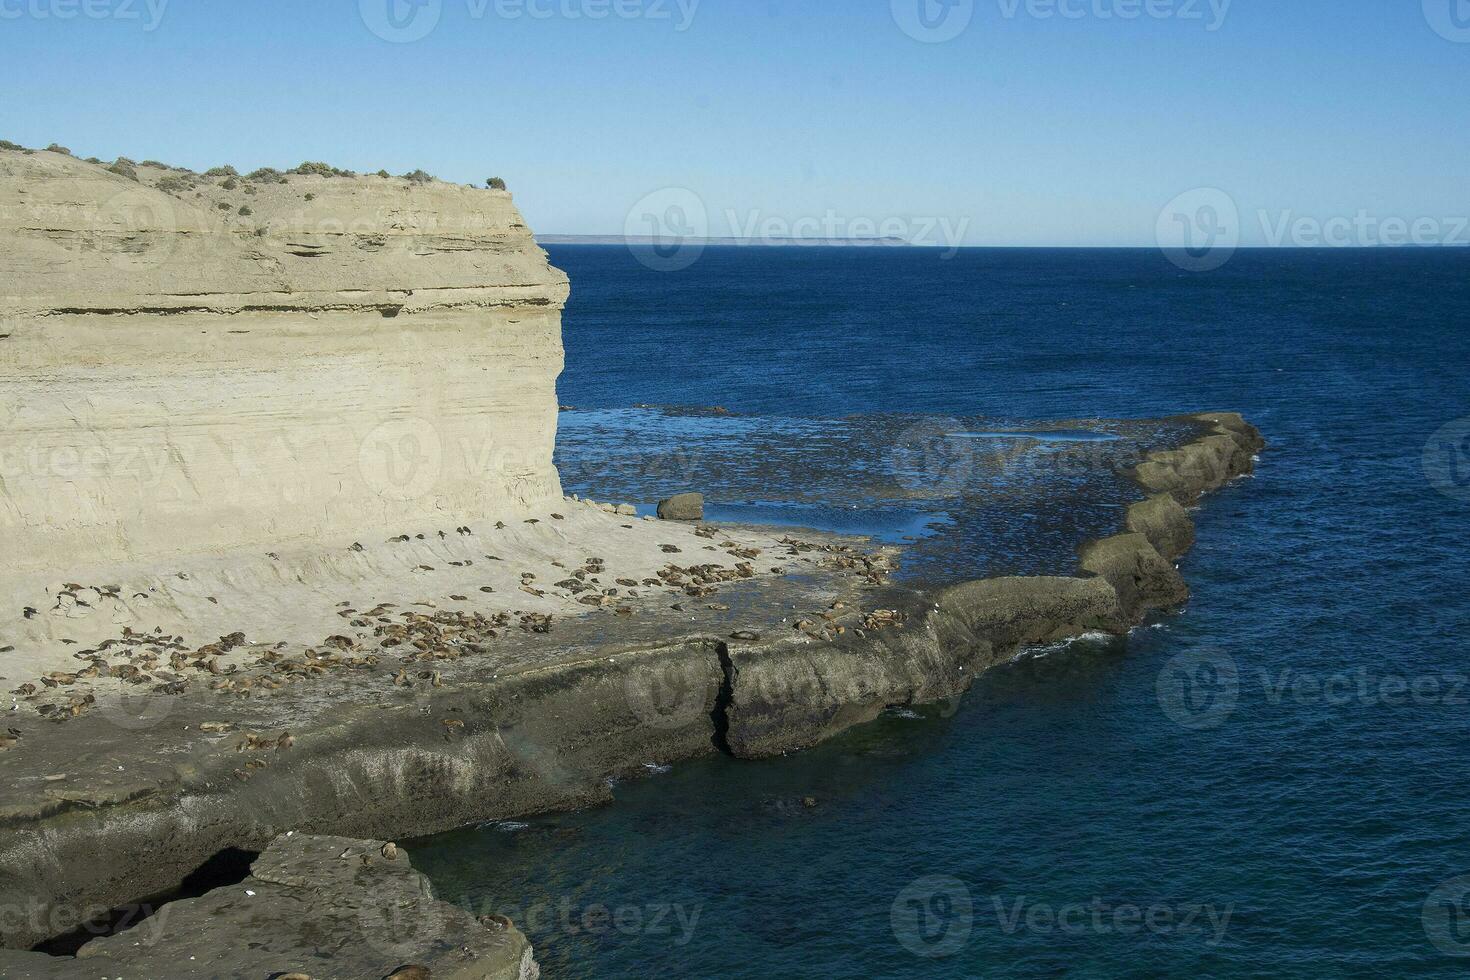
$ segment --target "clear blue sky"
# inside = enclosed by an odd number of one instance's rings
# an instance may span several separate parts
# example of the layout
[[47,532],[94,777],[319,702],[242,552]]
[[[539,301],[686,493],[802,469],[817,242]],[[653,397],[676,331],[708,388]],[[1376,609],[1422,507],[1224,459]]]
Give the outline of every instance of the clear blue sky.
[[[1222,22],[1206,0],[1069,0],[1072,18],[1012,0],[974,0],[969,27],[949,41],[927,44],[904,33],[892,8],[939,0],[699,0],[688,23],[678,0],[418,0],[437,25],[416,42],[390,43],[369,30],[389,0],[68,0],[0,0],[0,54],[11,89],[0,108],[0,136],[31,146],[60,141],[81,155],[151,157],[199,169],[228,162],[241,169],[319,159],[358,170],[422,168],[464,183],[503,175],[533,226],[540,232],[619,233],[634,202],[663,187],[689,188],[706,204],[712,234],[729,234],[726,213],[789,222],[833,213],[844,226],[855,219],[965,222],[968,244],[1152,244],[1160,209],[1177,194],[1200,186],[1223,188],[1239,206],[1247,244],[1262,235],[1255,214],[1451,220],[1470,211],[1470,41],[1451,40],[1455,19],[1438,33],[1417,0],[1233,0]],[[1116,15],[1131,6],[1155,8],[1131,20]],[[1422,0],[1460,12],[1463,0]],[[399,23],[422,27],[406,4]],[[523,3],[553,16],[530,17]]]

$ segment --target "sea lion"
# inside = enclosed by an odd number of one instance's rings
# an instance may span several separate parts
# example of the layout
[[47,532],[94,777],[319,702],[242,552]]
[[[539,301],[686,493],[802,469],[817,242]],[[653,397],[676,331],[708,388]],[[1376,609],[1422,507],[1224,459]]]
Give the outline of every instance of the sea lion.
[[388,975],[386,980],[431,980],[431,973],[428,968],[420,965],[406,965],[398,968]]
[[477,917],[480,924],[490,929],[497,931],[507,931],[513,927],[512,921],[507,916],[496,914],[488,914]]

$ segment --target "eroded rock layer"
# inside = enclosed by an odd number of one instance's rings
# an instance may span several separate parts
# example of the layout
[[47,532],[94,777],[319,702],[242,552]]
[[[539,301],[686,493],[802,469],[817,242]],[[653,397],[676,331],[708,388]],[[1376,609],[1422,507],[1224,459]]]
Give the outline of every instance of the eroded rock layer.
[[0,530],[12,569],[41,568],[160,557],[294,540],[330,540],[444,514],[480,520],[523,514],[562,495],[552,459],[556,419],[555,382],[563,364],[559,319],[569,284],[535,243],[507,192],[397,178],[302,175],[184,180],[170,170],[142,167],[136,180],[62,154],[0,150],[0,427]]

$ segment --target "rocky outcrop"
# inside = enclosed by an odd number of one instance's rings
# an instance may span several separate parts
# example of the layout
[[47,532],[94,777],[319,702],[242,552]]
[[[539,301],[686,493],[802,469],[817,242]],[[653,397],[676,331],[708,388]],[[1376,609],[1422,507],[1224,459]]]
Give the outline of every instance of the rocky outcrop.
[[990,579],[953,585],[908,611],[910,628],[865,636],[855,623],[844,641],[820,646],[789,643],[728,650],[726,669],[731,685],[724,743],[733,755],[756,758],[808,747],[873,718],[889,706],[933,703],[966,692],[977,675],[1028,646],[1055,642],[1095,631],[1123,634],[1153,611],[1183,605],[1190,593],[1173,561],[1194,543],[1194,526],[1179,500],[1193,501],[1253,469],[1255,453],[1265,446],[1257,430],[1236,414],[1210,413],[1178,420],[1203,427],[1201,435],[1177,449],[1153,453],[1139,469],[1168,484],[1170,490],[1130,508],[1125,519],[1130,531],[1084,545],[1079,552],[1079,577],[1030,577]]
[[153,167],[138,167],[136,180],[59,153],[0,150],[0,426],[0,527],[10,571],[131,560],[300,540],[327,541],[443,514],[475,521],[520,515],[562,496],[552,457],[557,411],[554,387],[563,362],[559,320],[569,284],[536,244],[507,192],[398,178],[301,175],[203,179]]
[[1154,609],[1181,605],[1189,598],[1188,588],[1176,567],[1156,550],[1144,534],[1129,533],[1114,536],[1090,543],[1081,549],[1079,567],[1083,573],[1100,577],[1113,587],[1120,607],[1133,617],[1138,617]]
[[125,932],[93,939],[81,946],[74,960],[33,953],[0,951],[0,975],[17,980],[89,976],[165,977],[174,980],[291,975],[378,980],[403,965],[418,965],[444,980],[536,980],[540,972],[527,938],[508,919],[477,916],[434,898],[427,879],[412,868],[407,853],[387,842],[292,834],[276,838],[254,862],[244,880],[211,890],[202,896],[161,905]]
[[1103,579],[1020,577],[967,582],[941,591],[932,601],[911,604],[899,613],[911,626],[868,633],[861,626],[862,616],[849,617],[852,625],[839,642],[817,644],[790,642],[729,649],[730,700],[723,740],[729,752],[743,758],[761,758],[809,747],[853,726],[871,721],[889,706],[930,704],[963,694],[980,673],[1011,658],[1019,649],[1099,630],[1119,630],[1124,620],[1116,591]]
[[1171,560],[1180,557],[1193,547],[1195,539],[1193,523],[1184,507],[1169,493],[1161,493],[1142,501],[1130,505],[1126,513],[1126,527],[1128,531],[1144,535],[1157,552],[1165,558]]
[[659,501],[657,508],[657,517],[662,520],[683,521],[693,521],[702,520],[704,515],[704,499],[701,493],[684,493]]
[[1233,479],[1251,471],[1254,457],[1265,445],[1258,431],[1237,413],[1214,412],[1194,415],[1189,419],[1208,426],[1207,433],[1178,449],[1150,453],[1144,462],[1135,468],[1133,476],[1141,486],[1153,493],[1170,493],[1180,504],[1195,504],[1202,494],[1218,488]]

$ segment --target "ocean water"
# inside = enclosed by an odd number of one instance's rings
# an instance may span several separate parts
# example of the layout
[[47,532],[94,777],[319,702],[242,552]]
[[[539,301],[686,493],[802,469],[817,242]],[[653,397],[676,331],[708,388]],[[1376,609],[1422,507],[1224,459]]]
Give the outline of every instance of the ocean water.
[[[567,317],[560,460],[570,489],[644,504],[682,483],[708,490],[718,520],[760,517],[916,540],[915,577],[1056,567],[1075,532],[1109,527],[1124,489],[1112,465],[1171,433],[1156,427],[1097,422],[1218,408],[1243,411],[1271,440],[1257,473],[1210,499],[1199,515],[1199,546],[1182,563],[1195,592],[1190,606],[1119,639],[1093,638],[1036,652],[985,676],[960,704],[895,714],[807,753],[756,763],[709,757],[619,785],[611,808],[457,831],[410,845],[441,897],[512,915],[531,933],[547,977],[1457,977],[1470,965],[1470,427],[1470,251],[1243,251],[1214,273],[1186,273],[1146,251],[838,249],[710,249],[686,271],[652,272],[618,247],[551,247],[575,286]],[[1058,428],[1073,439],[952,439],[954,433]]]

